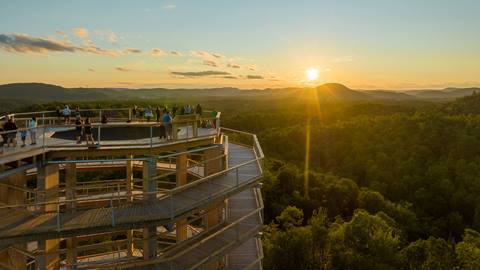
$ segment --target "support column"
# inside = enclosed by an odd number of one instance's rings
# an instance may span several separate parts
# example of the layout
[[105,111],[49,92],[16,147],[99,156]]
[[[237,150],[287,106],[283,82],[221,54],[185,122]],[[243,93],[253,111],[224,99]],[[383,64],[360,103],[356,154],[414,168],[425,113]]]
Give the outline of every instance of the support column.
[[[178,187],[187,184],[187,176],[188,178],[187,169],[187,164],[188,156],[185,152],[184,154],[181,154],[176,157],[176,186]],[[185,219],[179,220],[176,224],[176,239],[177,243],[187,239],[188,235],[187,234],[187,230],[188,222],[186,218]]]
[[213,148],[215,149],[211,149],[205,150],[205,160],[207,161],[205,164],[205,176],[207,176],[218,172],[222,170],[223,168],[223,159],[219,157],[223,154],[222,150],[218,148]]
[[[75,200],[76,196],[76,192],[77,172],[76,163],[67,163],[65,166],[65,175],[66,197],[67,201],[71,200]],[[77,269],[76,265],[77,263],[77,237],[71,237],[66,239],[67,256],[66,257],[67,265],[67,269]],[[77,202],[67,202],[66,205],[67,211],[72,212],[76,212]]]
[[[58,201],[59,170],[58,165],[45,165],[37,168],[37,187],[39,192],[38,201],[41,202]],[[38,260],[38,269],[59,269],[59,239],[52,239],[50,240],[44,240],[38,241],[38,249],[41,251]],[[57,204],[47,204],[38,208],[42,212],[55,212],[57,209]]]
[[[133,171],[133,161],[131,160],[127,160],[126,167],[126,185],[127,201],[129,202],[133,202]],[[127,237],[127,256],[132,257],[133,255],[134,246],[133,241],[133,230],[128,230],[126,231]],[[127,158],[133,158],[133,156],[128,154]]]
[[66,259],[67,261],[67,269],[77,269],[77,265],[76,267],[77,261],[77,255],[78,257],[77,250],[77,237],[71,237],[66,239],[67,255]]
[[[132,202],[133,200],[133,196],[132,198],[133,192],[133,161],[131,160],[127,160],[126,167],[126,187],[127,197],[127,201]],[[127,158],[132,158],[132,156],[127,156]]]
[[[154,178],[156,175],[156,159],[152,158],[149,160],[143,162],[143,192],[145,193],[149,192],[150,194],[143,195],[144,200],[148,201],[153,203],[156,199],[156,194],[153,192],[156,192],[156,182]],[[151,259],[156,257],[157,251],[157,247],[156,226],[152,226],[143,229],[143,251],[144,259]]]

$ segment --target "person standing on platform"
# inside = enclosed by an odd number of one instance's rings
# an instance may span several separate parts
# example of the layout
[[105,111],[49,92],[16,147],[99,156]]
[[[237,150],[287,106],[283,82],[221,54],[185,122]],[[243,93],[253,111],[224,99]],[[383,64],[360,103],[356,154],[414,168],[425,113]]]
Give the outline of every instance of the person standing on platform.
[[167,140],[170,138],[171,140],[172,135],[171,133],[172,127],[171,123],[172,119],[169,114],[168,111],[169,110],[164,110],[164,113],[162,117],[162,123],[165,127],[165,129]]
[[37,121],[35,116],[33,116],[31,120],[30,120],[28,124],[28,128],[30,133],[31,145],[35,145],[36,143],[36,137],[37,125]]
[[88,116],[85,120],[84,127],[84,131],[86,139],[87,145],[89,145],[90,140],[93,146],[95,143],[92,133],[91,124],[89,117]]
[[71,112],[71,110],[68,105],[66,105],[63,111],[64,121],[65,119],[65,124],[69,124],[70,120]]
[[83,128],[82,126],[82,122],[80,117],[76,117],[75,126],[76,143],[79,144],[81,143],[82,133]]
[[7,147],[9,147],[11,143],[13,147],[16,147],[17,142],[16,141],[16,137],[18,128],[13,119],[11,118],[10,117],[4,127],[4,130],[9,133],[7,133]]
[[155,113],[156,115],[156,121],[159,122],[160,122],[161,115],[161,111],[159,106],[157,106],[156,109]]

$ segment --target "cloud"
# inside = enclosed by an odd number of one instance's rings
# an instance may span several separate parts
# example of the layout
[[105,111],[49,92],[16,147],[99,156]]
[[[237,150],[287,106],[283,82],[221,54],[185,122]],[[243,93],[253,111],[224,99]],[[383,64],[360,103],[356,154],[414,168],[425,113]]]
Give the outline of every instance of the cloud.
[[192,71],[184,72],[172,72],[169,74],[174,75],[186,77],[199,77],[212,76],[216,76],[225,75],[223,76],[231,75],[230,73],[223,71],[213,71],[209,70],[211,71],[202,71],[196,72]]
[[137,54],[141,53],[141,50],[136,49],[132,48],[126,48],[122,50],[122,53],[126,55],[131,54]]
[[226,67],[234,68],[238,69],[242,67],[241,66],[237,64],[230,63],[226,65],[228,66]]
[[170,54],[177,56],[182,56],[182,55],[179,51],[173,50],[169,52],[171,53]]
[[163,9],[168,10],[172,10],[176,8],[176,5],[172,4],[168,4],[168,5],[163,6]]
[[225,76],[224,76],[221,78],[228,79],[239,79],[237,76],[229,75]]
[[36,53],[45,54],[51,52],[81,52],[104,56],[111,56],[115,57],[122,54],[141,53],[141,51],[136,49],[130,48],[123,49],[122,51],[114,49],[104,49],[97,46],[90,42],[87,42],[82,45],[77,46],[67,41],[60,41],[53,39],[38,38],[23,34],[0,34],[0,48],[1,48],[9,52],[26,53]]
[[215,61],[207,60],[203,60],[203,65],[211,66],[214,67],[218,67],[218,65]]
[[224,56],[218,53],[212,53],[204,51],[191,51],[191,54],[195,57],[205,60],[216,61],[214,60],[219,59],[223,57]]
[[93,72],[95,72],[95,69],[91,68],[89,68],[88,71]]
[[105,56],[111,56],[115,57],[119,55],[120,53],[116,50],[111,50],[103,49],[99,47],[92,45],[87,45],[89,46],[76,47],[76,50],[74,51],[79,51],[93,54]]
[[97,36],[103,40],[105,40],[113,44],[118,42],[119,38],[117,34],[110,30],[93,30],[93,33]]
[[256,66],[252,65],[251,64],[248,68],[248,70],[252,71],[256,71]]
[[83,40],[88,40],[89,38],[89,33],[87,29],[85,28],[83,28],[79,27],[81,28],[76,28],[72,29],[73,33],[79,38]]
[[117,71],[126,72],[133,71],[131,69],[124,67],[117,67],[115,68]]
[[12,34],[10,35],[0,34],[0,47],[7,51],[11,52],[28,53],[45,53],[50,51],[59,52],[73,52],[80,49],[67,42],[45,39],[41,38],[37,38],[22,34]]
[[264,77],[260,75],[246,75],[245,78],[248,79],[264,79]]
[[165,53],[159,48],[153,48],[151,51],[151,55],[154,56],[158,57],[161,56],[165,55]]

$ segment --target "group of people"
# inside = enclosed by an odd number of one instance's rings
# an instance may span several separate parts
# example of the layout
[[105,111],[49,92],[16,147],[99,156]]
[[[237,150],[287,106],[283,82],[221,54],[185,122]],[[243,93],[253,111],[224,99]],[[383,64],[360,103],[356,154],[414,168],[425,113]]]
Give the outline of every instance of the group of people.
[[81,144],[82,140],[84,137],[87,144],[88,145],[94,145],[95,143],[92,132],[92,127],[91,122],[89,117],[86,117],[84,121],[83,121],[79,115],[77,117],[76,115],[75,126],[75,130],[76,142],[77,144]]
[[34,115],[28,122],[25,128],[19,128],[15,122],[14,118],[7,114],[4,119],[4,123],[0,127],[0,131],[2,139],[0,146],[11,147],[9,146],[16,147],[17,145],[17,134],[20,130],[20,137],[22,142],[21,147],[25,147],[26,145],[27,134],[30,133],[30,144],[35,146],[36,142],[37,119]]
[[[144,116],[148,122],[155,117],[157,122],[161,122],[160,129],[160,139],[164,139],[168,140],[172,138],[172,120],[177,115],[184,115],[195,114],[202,115],[202,107],[198,104],[194,106],[188,104],[183,106],[174,106],[170,109],[165,106],[157,106],[154,111],[150,105],[141,110],[135,105],[132,109],[132,116],[129,122],[134,119]],[[14,118],[7,115],[4,118],[4,123],[0,125],[0,132],[2,140],[0,146],[13,147],[17,147],[17,133],[20,132],[20,136],[22,143],[21,147],[25,147],[28,133],[30,134],[30,145],[36,145],[37,120],[34,116],[28,121],[24,128],[19,128],[15,122]],[[92,133],[92,125],[90,117],[86,117],[83,121],[81,116],[79,106],[73,110],[66,104],[62,110],[58,106],[56,109],[56,115],[59,120],[63,118],[65,124],[70,124],[71,117],[75,116],[75,134],[77,144],[81,144],[83,137],[88,145],[96,144]],[[214,121],[210,124],[205,121],[200,120],[201,127],[215,127]],[[106,124],[108,120],[106,115],[102,115],[101,123]]]
[[154,112],[151,106],[146,106],[143,110],[134,104],[132,111],[132,119],[137,119],[143,116],[148,122],[155,117],[157,122],[160,122],[166,110],[173,119],[177,114],[182,115],[195,114],[202,115],[202,108],[200,104],[194,106],[188,104],[180,107],[176,105],[170,109],[166,106],[161,106],[163,107],[157,106]]

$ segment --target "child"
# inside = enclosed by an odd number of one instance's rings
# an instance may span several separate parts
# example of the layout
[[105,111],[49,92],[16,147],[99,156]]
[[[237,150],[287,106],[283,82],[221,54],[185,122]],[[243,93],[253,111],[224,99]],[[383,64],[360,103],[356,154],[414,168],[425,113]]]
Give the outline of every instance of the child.
[[27,130],[23,129],[25,130],[21,130],[20,134],[21,136],[22,143],[21,147],[25,147],[26,145]]

